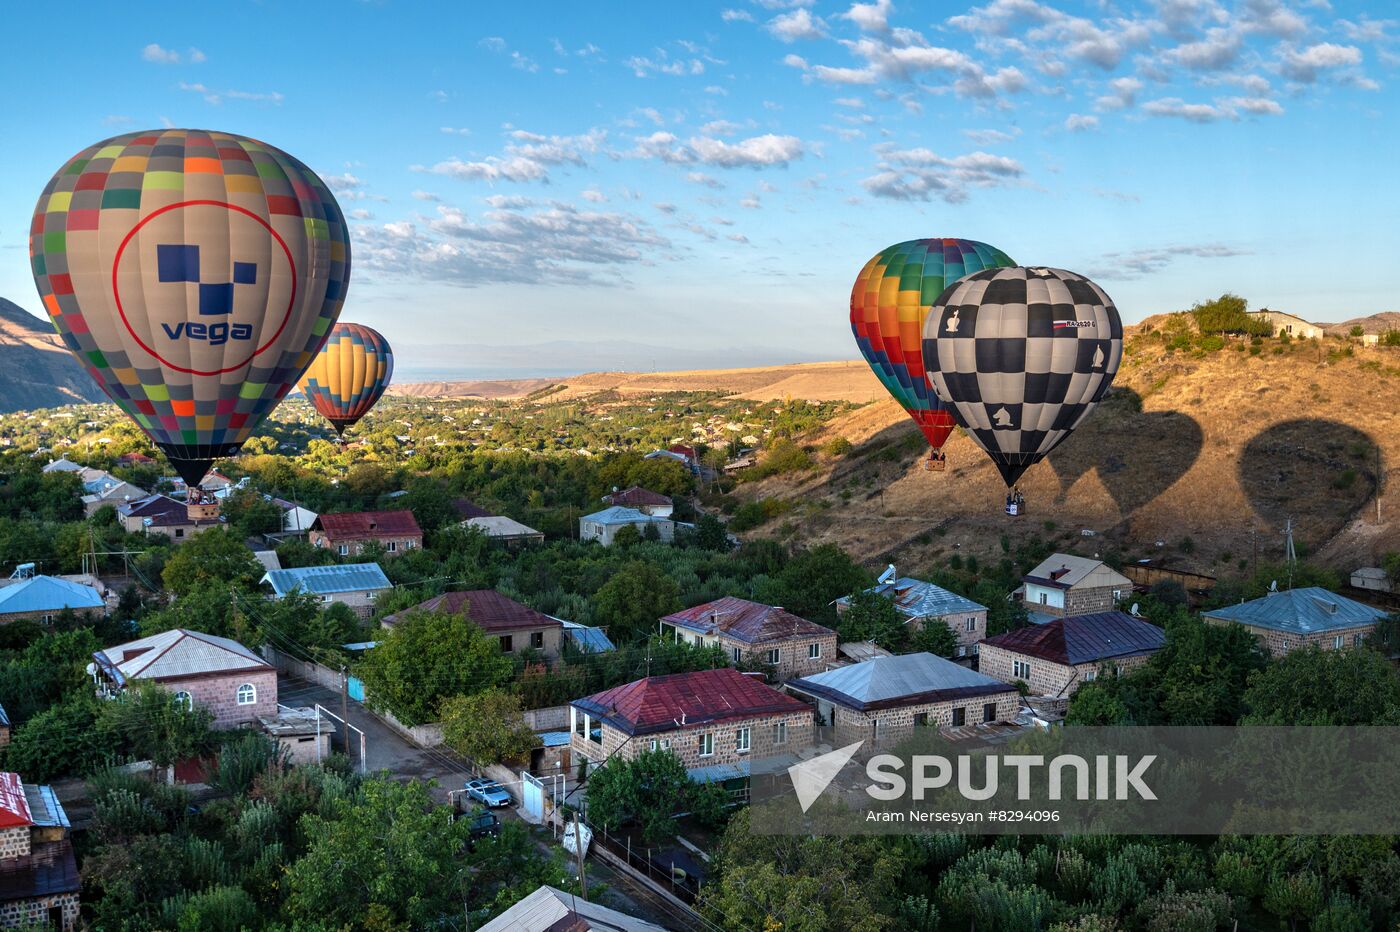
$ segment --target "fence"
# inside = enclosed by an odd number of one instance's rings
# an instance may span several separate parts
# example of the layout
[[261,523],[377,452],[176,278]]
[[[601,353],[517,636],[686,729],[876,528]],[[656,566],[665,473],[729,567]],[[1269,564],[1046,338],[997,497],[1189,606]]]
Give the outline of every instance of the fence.
[[264,645],[261,649],[264,658],[281,672],[288,673],[315,684],[338,691],[342,689],[341,672],[319,664],[297,659],[269,645]]
[[[698,898],[699,885],[694,878],[687,875],[677,883],[675,868],[680,868],[679,864],[656,864],[648,854],[655,849],[639,849],[630,845],[630,839],[619,839],[594,826],[590,826],[593,832],[592,851],[605,861],[624,869],[629,876],[644,884],[647,888],[684,909],[687,914],[698,921],[700,917],[691,910]],[[659,853],[657,857],[665,857],[664,853]]]

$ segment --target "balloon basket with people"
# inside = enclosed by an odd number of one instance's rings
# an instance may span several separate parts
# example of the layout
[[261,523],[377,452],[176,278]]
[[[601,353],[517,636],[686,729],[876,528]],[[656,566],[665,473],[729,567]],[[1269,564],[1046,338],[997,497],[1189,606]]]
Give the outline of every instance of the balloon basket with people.
[[1004,509],[1006,514],[1013,517],[1023,517],[1026,513],[1026,507],[1024,498],[1017,488],[1007,492]]
[[945,471],[947,467],[946,455],[940,450],[935,450],[930,452],[928,456],[924,461],[923,466],[926,471],[941,472]]

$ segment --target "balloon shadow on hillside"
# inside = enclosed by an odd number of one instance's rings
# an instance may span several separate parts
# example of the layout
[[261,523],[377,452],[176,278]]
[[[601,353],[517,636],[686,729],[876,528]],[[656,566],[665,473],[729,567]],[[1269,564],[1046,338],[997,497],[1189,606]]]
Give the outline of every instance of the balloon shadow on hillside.
[[1296,419],[1275,424],[1256,435],[1246,444],[1238,463],[1238,479],[1247,500],[1260,517],[1281,527],[1285,521],[1303,514],[1311,514],[1327,526],[1314,529],[1324,537],[1336,532],[1376,493],[1378,469],[1376,441],[1368,433],[1350,425],[1323,419]]
[[1195,419],[1179,410],[1143,412],[1141,396],[1132,389],[1121,387],[1113,389],[1100,406],[1048,459],[1060,484],[1055,504],[1063,504],[1074,484],[1093,470],[1124,516],[1146,506],[1186,474],[1197,461],[1204,446],[1204,431]]

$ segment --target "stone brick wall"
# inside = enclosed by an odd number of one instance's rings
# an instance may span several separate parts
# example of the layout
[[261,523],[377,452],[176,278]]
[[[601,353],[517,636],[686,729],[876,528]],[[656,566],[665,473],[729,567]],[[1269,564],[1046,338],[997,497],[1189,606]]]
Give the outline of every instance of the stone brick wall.
[[[750,663],[766,664],[768,650],[779,649],[779,661],[775,671],[776,679],[781,682],[826,671],[838,659],[837,638],[833,631],[819,636],[797,638],[753,644],[722,636],[717,640],[730,662],[734,663],[734,649],[740,650],[743,661]],[[812,644],[819,645],[820,654],[816,659],[808,656]]]
[[[19,612],[0,614],[0,625],[6,624],[21,620],[31,620],[42,623],[50,623],[64,610],[61,608],[47,609],[31,612]],[[100,616],[101,610],[95,609],[75,609],[74,613],[77,617],[92,620]],[[47,622],[44,616],[50,616]]]
[[[808,745],[812,739],[813,718],[811,711],[788,712],[693,726],[631,738],[617,729],[603,724],[601,746],[575,731],[570,739],[574,762],[584,757],[597,765],[613,756],[629,761],[651,748],[654,741],[658,749],[667,748],[678,757],[687,769],[723,764],[733,764],[748,758],[770,756],[787,748]],[[738,748],[738,732],[746,726],[749,730],[749,751],[741,752]],[[713,753],[701,757],[701,735],[712,734]],[[785,740],[779,744],[779,724],[787,726]]]
[[0,748],[2,748],[10,742],[11,734],[11,727],[7,724],[0,723]]
[[[311,531],[308,538],[313,546],[327,548],[339,555],[342,544],[347,548],[346,556],[357,556],[362,553],[370,539],[333,542],[323,531]],[[422,546],[422,535],[410,535],[399,537],[374,538],[384,549],[387,556],[391,556]],[[395,549],[389,550],[392,543]]]
[[10,928],[28,925],[42,926],[49,922],[51,909],[59,909],[61,918],[58,932],[71,932],[78,928],[79,910],[79,895],[75,892],[0,902],[0,928]]
[[553,660],[560,656],[561,648],[562,628],[553,626],[528,629],[522,629],[490,634],[490,636],[498,638],[509,636],[511,640],[510,653],[519,654],[532,648],[532,634],[539,633],[543,635],[541,647],[535,649],[540,650],[546,658]]
[[[207,708],[214,713],[214,729],[227,729],[250,725],[256,727],[260,716],[275,717],[277,713],[277,682],[275,669],[267,668],[249,672],[164,681],[160,684],[173,693],[188,692],[197,707]],[[237,691],[239,686],[247,682],[255,687],[255,703],[240,706],[237,702]]]
[[837,745],[842,746],[858,741],[874,739],[878,746],[889,746],[909,737],[916,725],[916,717],[924,716],[919,725],[931,727],[944,727],[953,725],[953,709],[963,708],[965,726],[984,722],[984,705],[995,705],[993,721],[1008,721],[1014,718],[1020,706],[1020,695],[1013,689],[1000,693],[869,711],[860,711],[839,705],[831,705]]
[[31,831],[29,826],[20,826],[0,830],[0,861],[22,857],[31,853]]
[[1125,584],[1116,588],[1112,586],[1094,587],[1075,587],[1063,592],[1064,608],[1049,604],[1042,604],[1038,600],[1032,601],[1028,596],[1024,603],[1028,610],[1056,616],[1065,617],[1111,611],[1116,609],[1118,600],[1113,597],[1115,591],[1125,596],[1130,590],[1130,585]]
[[[1365,624],[1357,627],[1304,635],[1300,635],[1257,626],[1243,625],[1259,642],[1270,657],[1279,658],[1294,650],[1313,644],[1324,650],[1335,649],[1335,637],[1342,637],[1342,649],[1361,645],[1374,631],[1375,624]],[[1232,621],[1203,616],[1208,622],[1219,625],[1238,624]]]
[[[1031,695],[1068,698],[1084,683],[1099,675],[1102,668],[1121,674],[1142,665],[1150,659],[1150,654],[1072,665],[1065,665],[1034,656],[1013,652],[997,645],[983,644],[979,657],[979,672],[1011,685],[1019,681],[1026,682]],[[1020,661],[1030,665],[1029,675],[1016,676],[1013,661]]]
[[[986,609],[974,612],[962,612],[941,616],[924,616],[910,623],[921,627],[931,623],[944,623],[955,634],[958,646],[963,649],[960,655],[970,653],[977,653],[979,641],[987,635],[987,613]],[[968,618],[974,619],[974,628],[969,631],[966,624]]]

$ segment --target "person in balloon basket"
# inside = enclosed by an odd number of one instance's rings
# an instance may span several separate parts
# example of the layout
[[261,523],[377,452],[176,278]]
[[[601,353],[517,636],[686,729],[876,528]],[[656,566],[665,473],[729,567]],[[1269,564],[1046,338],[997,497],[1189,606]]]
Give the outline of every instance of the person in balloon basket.
[[1008,491],[1006,498],[1005,510],[1007,515],[1014,516],[1020,516],[1024,514],[1025,508],[1025,502],[1024,498],[1017,488]]

